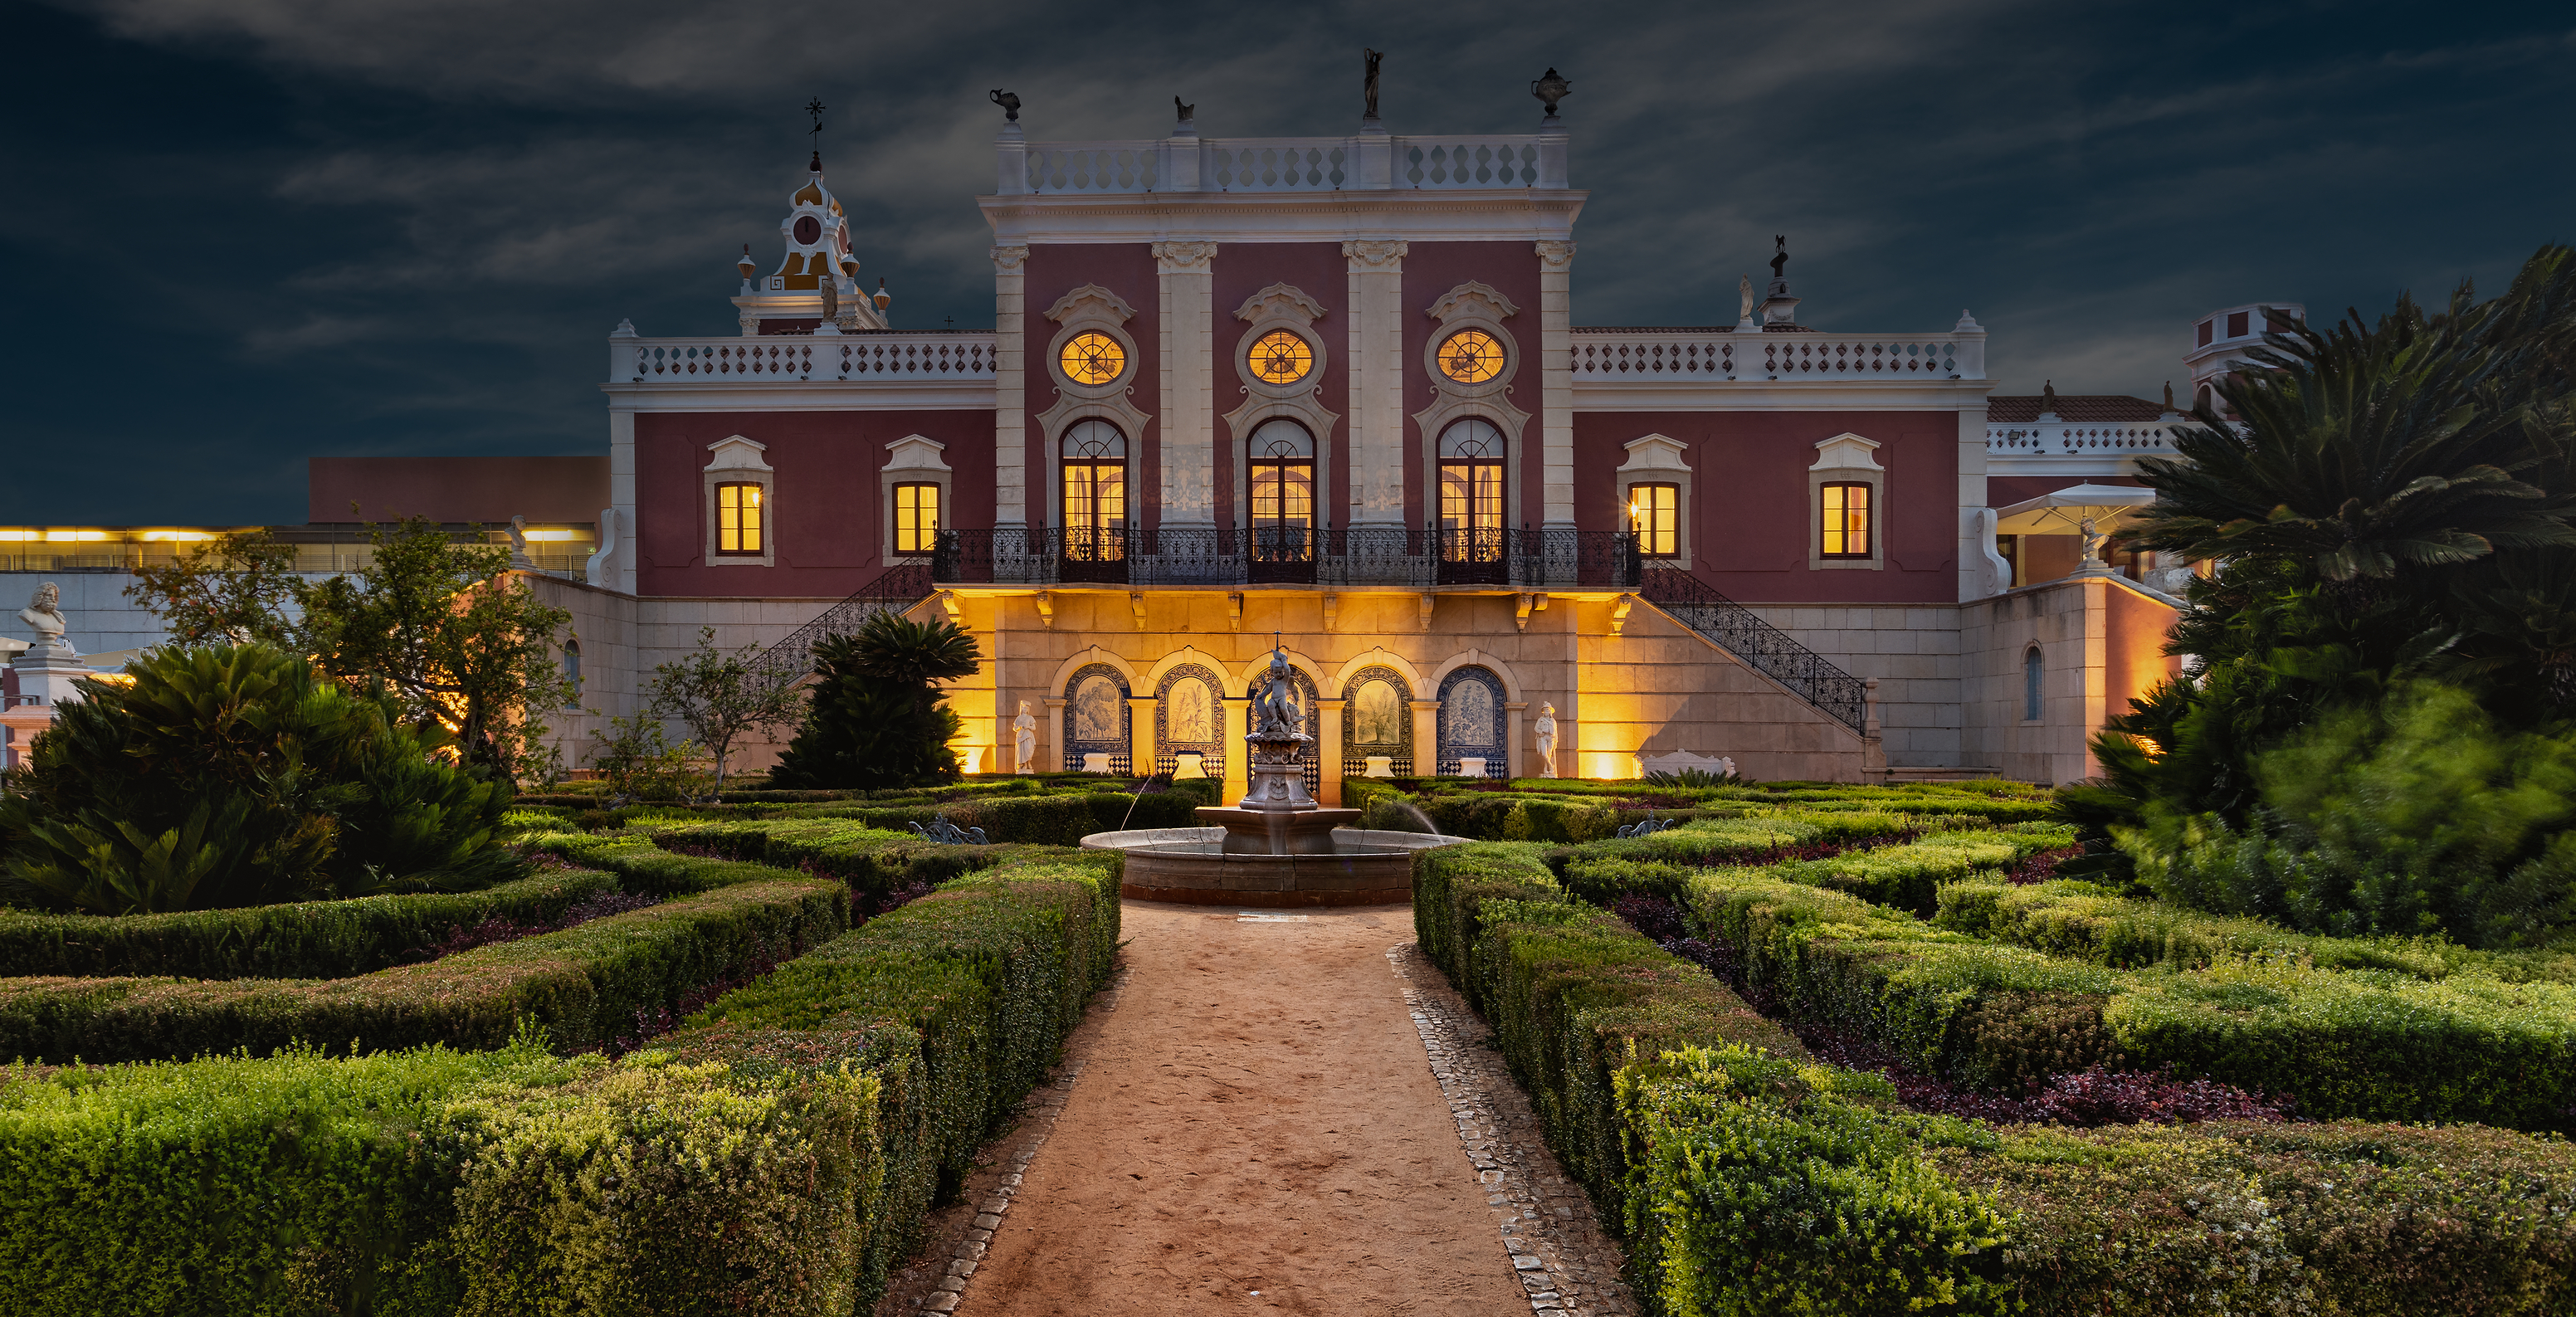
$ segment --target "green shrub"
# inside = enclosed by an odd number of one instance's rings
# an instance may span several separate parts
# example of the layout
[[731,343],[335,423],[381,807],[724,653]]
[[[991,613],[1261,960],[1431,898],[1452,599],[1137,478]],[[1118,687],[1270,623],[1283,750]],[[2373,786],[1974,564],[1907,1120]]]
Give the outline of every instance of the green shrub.
[[[1924,1071],[1992,1090],[2049,1067],[2046,1055],[2097,1009],[2109,1048],[2133,1067],[2163,1068],[2296,1098],[2306,1116],[2420,1120],[2474,1120],[2526,1129],[2563,1129],[2576,1085],[2576,986],[2462,974],[2431,982],[2390,971],[2329,971],[2282,959],[2232,959],[2195,971],[2160,968],[2124,971],[1971,939],[1843,894],[1783,881],[1759,871],[1712,870],[1690,878],[1688,915],[1697,930],[1735,946],[1750,989],[1797,1016],[1877,1038]],[[2051,1024],[2034,1029],[2031,1013],[2040,1002]]]
[[2576,929],[2576,735],[2509,730],[2485,713],[2466,690],[2415,681],[2371,704],[2336,710],[2254,758],[2252,773],[2260,802],[2239,825],[2222,815],[2148,801],[2138,826],[2112,829],[2142,883],[2162,898],[2195,909],[2276,920],[2303,931],[2344,937],[2446,934],[2472,947],[2540,946]]
[[2565,952],[2493,952],[2472,950],[2440,939],[2345,939],[2297,933],[2257,919],[2209,915],[2161,902],[2123,897],[2111,889],[2072,879],[2017,886],[1993,879],[1965,879],[1941,887],[1935,924],[1978,937],[2122,968],[2163,964],[2199,969],[2226,959],[2250,956],[2290,957],[2323,969],[2388,970],[2428,979],[2463,972],[2485,973],[2511,983],[2531,979],[2576,983],[2576,955]]
[[2576,1150],[2560,1139],[2540,1140],[2479,1126],[2417,1127],[2358,1124],[2230,1124],[2072,1129],[2041,1127],[1998,1130],[1996,1139],[1927,1141],[1925,1156],[1949,1181],[1991,1203],[2010,1223],[1999,1251],[2002,1289],[2034,1314],[2122,1313],[2183,1317],[2215,1312],[2317,1312],[2387,1317],[2434,1313],[2549,1313],[2576,1305]]
[[949,744],[962,724],[933,683],[973,675],[980,659],[972,636],[946,618],[915,623],[894,612],[878,612],[853,635],[827,637],[814,647],[817,679],[801,726],[770,775],[773,785],[786,789],[900,787],[953,782],[961,775]]
[[884,1218],[874,1124],[879,1080],[844,1068],[774,1077],[671,1063],[651,1053],[622,1065],[552,1058],[528,1041],[469,1055],[435,1048],[330,1061],[310,1052],[19,1076],[0,1085],[0,1170],[14,1189],[0,1209],[0,1279],[14,1312],[50,1317],[112,1312],[270,1314],[367,1311],[386,1317],[563,1311],[673,1314],[850,1312],[859,1301],[860,1254]]
[[435,759],[438,735],[405,724],[391,698],[360,699],[317,677],[307,659],[262,645],[156,649],[128,665],[126,683],[91,682],[31,748],[29,762],[0,789],[0,885],[16,903],[110,915],[256,905],[412,890],[469,890],[521,874],[498,829],[508,785]]
[[1781,863],[1771,871],[1785,879],[1848,892],[1868,900],[1929,916],[1936,910],[1939,885],[1971,874],[2005,869],[2034,854],[2072,845],[2072,829],[2054,825],[2025,823],[2008,830],[1942,831],[1905,845],[1846,853],[1821,860]]
[[0,910],[0,976],[166,975],[189,978],[338,978],[380,970],[444,940],[453,930],[496,918],[526,925],[551,921],[581,898],[618,889],[616,878],[600,872],[558,870],[472,893],[429,893],[149,915],[103,916]]
[[79,978],[0,979],[0,1055],[53,1062],[175,1059],[245,1048],[259,1056],[302,1042],[332,1049],[375,1050],[435,1043],[488,1049],[508,1039],[522,1016],[547,1027],[557,1048],[583,1051],[638,1032],[637,1015],[666,1009],[695,988],[828,940],[848,926],[848,890],[837,882],[759,869],[770,881],[738,882],[558,932],[482,947],[435,961],[334,980]]

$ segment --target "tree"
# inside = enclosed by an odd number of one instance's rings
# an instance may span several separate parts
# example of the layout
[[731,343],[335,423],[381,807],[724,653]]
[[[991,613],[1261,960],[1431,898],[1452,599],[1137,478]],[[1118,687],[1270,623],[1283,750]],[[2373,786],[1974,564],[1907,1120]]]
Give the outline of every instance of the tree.
[[109,914],[225,907],[415,890],[477,888],[519,873],[520,863],[497,834],[508,791],[484,775],[438,758],[443,742],[436,729],[411,726],[390,697],[366,697],[319,678],[307,660],[267,645],[160,648],[127,666],[130,683],[89,682],[31,747],[29,764],[11,773],[0,801],[0,883],[16,901]]
[[571,615],[538,599],[526,583],[511,576],[506,546],[457,542],[426,520],[412,517],[393,527],[369,527],[375,551],[365,568],[321,581],[298,591],[303,614],[297,635],[322,671],[359,689],[382,684],[416,720],[438,725],[452,737],[465,761],[512,780],[542,759],[543,713],[574,706],[578,692],[552,656],[554,640]]
[[828,788],[876,788],[950,782],[960,775],[954,754],[946,746],[961,724],[955,713],[941,706],[934,682],[973,675],[981,661],[972,635],[945,619],[915,624],[890,611],[873,615],[855,636],[829,638],[815,648],[819,678],[801,728],[771,776],[778,786]]
[[311,583],[291,573],[292,549],[259,532],[226,537],[166,568],[148,569],[130,592],[150,603],[181,644],[213,639],[261,638],[310,656],[320,671],[358,693],[389,692],[410,720],[439,728],[463,760],[512,781],[539,775],[556,761],[544,742],[543,714],[576,705],[578,691],[553,658],[556,638],[571,616],[547,604],[511,572],[506,546],[457,541],[426,519],[367,527],[374,552],[366,567]]
[[715,628],[702,626],[697,647],[686,659],[657,666],[651,683],[649,709],[657,717],[677,719],[691,728],[697,742],[714,761],[714,790],[721,793],[733,744],[750,733],[792,724],[800,718],[804,696],[794,682],[780,680],[756,665],[762,649],[754,644],[729,654],[714,648]]
[[230,533],[190,546],[172,563],[137,566],[134,582],[122,592],[158,615],[171,634],[171,643],[183,645],[261,642],[288,645],[294,629],[290,607],[304,581],[295,573],[296,550],[277,541],[267,529]]
[[[2386,759],[2354,783],[2425,782],[2426,726],[2470,708],[2494,740],[2528,747],[2515,762],[2556,762],[2547,747],[2576,717],[2576,423],[2576,249],[2549,246],[2534,256],[2503,295],[2482,303],[2466,285],[2434,312],[2405,299],[2374,323],[2354,312],[2338,325],[2283,325],[2219,391],[2229,414],[2205,407],[2175,437],[2179,458],[2139,464],[2159,498],[2123,535],[2132,544],[2219,564],[2215,575],[2196,582],[2166,650],[2193,658],[2196,672],[2152,691],[2093,740],[2105,777],[2060,795],[2092,853],[2058,870],[2115,879],[2140,876],[2169,898],[2320,928],[2414,934],[2429,920],[2463,940],[2531,940],[2555,925],[2562,902],[2529,886],[2562,869],[2522,867],[2552,846],[2558,824],[2536,813],[2513,847],[2418,876],[2421,898],[2317,896],[2324,886],[2247,875],[2390,875],[2443,850],[2396,827],[2350,827],[2285,765],[2317,763],[2287,746],[2329,743]],[[2523,769],[2500,768],[2477,779],[2440,778],[2462,802],[2512,790]],[[2480,865],[2521,876],[2478,895],[2448,891]],[[2337,891],[2380,892],[2384,882],[2352,877]],[[2383,808],[2380,821],[2431,815]]]

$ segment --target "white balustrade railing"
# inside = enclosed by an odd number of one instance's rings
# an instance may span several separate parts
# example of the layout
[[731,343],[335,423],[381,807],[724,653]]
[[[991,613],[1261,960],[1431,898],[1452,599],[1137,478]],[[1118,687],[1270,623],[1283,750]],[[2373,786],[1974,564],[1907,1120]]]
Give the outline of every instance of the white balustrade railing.
[[989,332],[943,333],[873,332],[838,335],[784,335],[706,339],[611,337],[610,379],[618,383],[774,381],[876,381],[895,382],[992,380],[995,369],[994,336]]
[[1715,329],[1576,329],[1573,334],[1573,374],[1576,381],[1651,381],[1669,379],[1761,381],[1788,380],[1939,380],[1984,378],[1985,333],[1981,330],[1906,336],[1827,333],[1768,333]]
[[1029,143],[1006,132],[998,144],[1000,190],[1007,195],[1101,195],[1160,192],[1320,192],[1370,190],[1559,189],[1567,187],[1565,134],[1408,137],[1370,134],[1341,138],[1223,139],[1187,137],[1141,140]]
[[2039,456],[2123,453],[2156,455],[2174,453],[2173,432],[2182,420],[2112,423],[2047,423],[1989,424],[1985,441],[1990,456]]

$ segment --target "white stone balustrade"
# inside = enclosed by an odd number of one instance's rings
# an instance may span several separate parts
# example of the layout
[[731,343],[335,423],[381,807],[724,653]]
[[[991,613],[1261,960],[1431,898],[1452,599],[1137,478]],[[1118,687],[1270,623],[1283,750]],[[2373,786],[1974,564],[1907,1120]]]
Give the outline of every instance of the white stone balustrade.
[[995,337],[991,332],[868,332],[838,335],[779,335],[715,338],[610,337],[609,379],[613,383],[692,383],[762,381],[880,381],[893,382],[991,380],[996,366]]
[[1162,139],[1074,142],[1023,142],[1006,133],[999,143],[999,184],[1004,195],[1102,195],[1161,192],[1319,192],[1381,190],[1566,189],[1566,135],[1554,132],[1534,135],[1395,136],[1367,133],[1346,138],[1219,139],[1184,136]]
[[1743,330],[1678,328],[1674,329],[1576,329],[1573,333],[1574,378],[1578,381],[1736,380],[1740,381],[1893,379],[1912,380],[1983,379],[1985,335],[1982,330],[1905,336],[1829,333],[1763,333]]
[[2176,452],[2173,442],[2174,429],[2187,421],[2180,417],[2172,421],[2105,423],[2032,422],[1988,425],[1985,445],[1990,456],[2170,455]]

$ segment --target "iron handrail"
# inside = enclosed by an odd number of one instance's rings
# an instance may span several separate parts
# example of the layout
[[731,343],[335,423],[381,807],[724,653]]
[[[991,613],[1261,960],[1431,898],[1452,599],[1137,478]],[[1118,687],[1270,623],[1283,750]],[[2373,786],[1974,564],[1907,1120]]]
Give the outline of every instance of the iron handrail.
[[933,571],[927,562],[915,561],[892,566],[858,591],[760,653],[752,667],[769,681],[793,683],[814,670],[814,648],[825,639],[854,633],[879,612],[904,612],[934,594]]
[[1678,567],[1657,567],[1643,573],[1641,596],[1852,730],[1866,736],[1867,690],[1861,679],[1849,674],[1690,573]]

